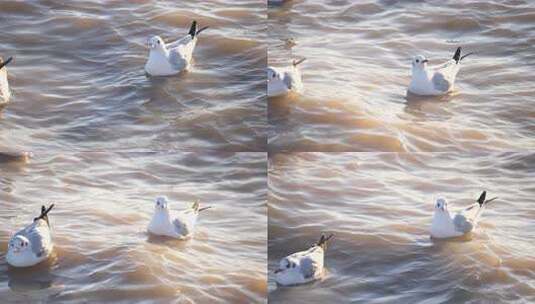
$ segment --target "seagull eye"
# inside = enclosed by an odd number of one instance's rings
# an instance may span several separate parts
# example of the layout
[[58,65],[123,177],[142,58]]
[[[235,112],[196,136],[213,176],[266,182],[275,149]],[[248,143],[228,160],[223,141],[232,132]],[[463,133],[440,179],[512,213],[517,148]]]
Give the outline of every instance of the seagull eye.
[[420,60],[416,59],[416,63],[419,63],[419,61]]

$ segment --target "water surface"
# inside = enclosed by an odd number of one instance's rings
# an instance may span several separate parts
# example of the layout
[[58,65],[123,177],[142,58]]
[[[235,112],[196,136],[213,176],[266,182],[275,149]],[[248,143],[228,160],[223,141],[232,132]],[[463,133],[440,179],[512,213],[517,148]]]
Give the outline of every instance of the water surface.
[[[325,153],[271,154],[269,162],[269,186],[268,203],[269,229],[268,262],[270,272],[276,268],[280,259],[287,255],[307,248],[319,239],[321,232],[335,233],[335,238],[327,249],[325,261],[326,274],[323,280],[295,287],[278,287],[269,272],[269,301],[274,303],[527,303],[535,301],[535,254],[533,250],[535,222],[533,205],[535,174],[535,154],[520,153],[466,154]],[[436,195],[448,198],[450,210],[473,203],[483,190],[487,190],[489,196],[499,196],[482,215],[479,229],[469,238],[453,241],[431,241],[428,233]]]
[[[10,104],[0,110],[0,150],[91,150],[199,150],[261,151],[266,147],[266,108],[264,71],[266,63],[265,22],[265,4],[262,0],[158,1],[76,1],[3,1],[0,13],[0,57],[15,57],[9,68],[9,79],[13,94]],[[167,42],[186,35],[192,19],[196,19],[200,26],[211,27],[199,36],[192,71],[174,77],[148,78],[143,69],[148,54],[147,39],[158,34]]]
[[[263,303],[266,298],[266,238],[267,230],[266,207],[266,155],[262,153],[97,153],[45,154],[37,153],[27,162],[24,158],[0,157],[0,199],[2,206],[0,213],[0,297],[4,303],[19,303],[37,301],[56,303],[154,302],[167,303]],[[55,245],[54,255],[48,262],[28,269],[13,269],[6,264],[5,255],[10,235],[37,215],[41,204],[56,203],[50,217]],[[154,209],[154,199],[161,194],[169,197],[171,210],[182,210],[198,197],[201,203],[215,207],[200,214],[194,238],[184,241],[148,236],[146,229]]]
[[[303,95],[269,100],[269,150],[274,151],[284,150],[297,151],[495,151],[531,149],[535,147],[535,90],[531,79],[535,79],[535,1],[427,1],[338,1],[294,0],[280,6],[269,6],[268,11],[268,60],[270,65],[288,65],[292,58],[308,58],[301,66],[305,88]],[[457,46],[477,53],[465,59],[457,80],[456,91],[449,96],[434,98],[421,98],[407,97],[406,90],[410,81],[411,57],[419,53],[427,56],[431,65],[442,63],[451,58]],[[298,44],[290,50],[283,46],[282,40],[294,38]]]

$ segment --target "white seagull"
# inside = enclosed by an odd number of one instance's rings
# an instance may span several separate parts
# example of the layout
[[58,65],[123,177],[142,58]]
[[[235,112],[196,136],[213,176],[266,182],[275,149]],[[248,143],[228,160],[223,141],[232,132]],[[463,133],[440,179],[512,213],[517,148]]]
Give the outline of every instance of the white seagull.
[[53,246],[48,215],[49,211],[54,207],[53,203],[48,209],[42,206],[40,216],[36,217],[31,224],[16,233],[10,240],[8,246],[8,251],[6,258],[9,265],[16,267],[27,267],[35,265],[47,259],[52,252]]
[[11,96],[11,92],[9,88],[8,80],[7,75],[7,70],[6,65],[7,65],[12,61],[12,57],[10,57],[4,62],[1,57],[0,60],[0,104],[7,103],[9,100]]
[[333,233],[327,237],[323,234],[319,241],[308,250],[295,253],[288,256],[282,259],[279,264],[279,268],[274,271],[276,282],[281,285],[294,285],[307,283],[320,278],[323,274],[324,262],[324,256],[327,244],[327,242],[333,237]]
[[291,67],[282,68],[269,66],[267,69],[267,93],[268,97],[273,97],[282,96],[287,94],[292,91],[297,92],[301,92],[303,88],[301,73],[298,67],[299,64],[306,60],[305,58],[298,60],[294,60]]
[[210,206],[201,208],[198,200],[193,203],[191,207],[172,215],[168,207],[168,201],[167,197],[163,196],[156,199],[155,211],[151,221],[148,227],[149,232],[155,235],[166,236],[181,239],[185,239],[191,237],[194,231],[198,216],[201,211],[211,208]]
[[445,94],[453,90],[456,76],[460,68],[460,64],[463,59],[472,53],[468,53],[461,57],[461,47],[458,47],[452,59],[449,60],[444,64],[433,69],[427,68],[428,59],[422,55],[415,56],[412,60],[412,78],[408,90],[410,92],[417,95],[429,95],[436,96]]
[[167,76],[177,74],[184,70],[188,70],[190,66],[194,49],[195,49],[198,34],[209,27],[205,27],[197,30],[197,22],[194,20],[187,35],[173,43],[166,44],[160,36],[154,36],[148,40],[149,49],[150,49],[148,61],[145,66],[145,71],[152,76]]
[[473,231],[476,227],[480,216],[488,203],[496,199],[497,197],[487,200],[486,199],[486,191],[483,191],[476,203],[471,205],[466,208],[459,211],[453,216],[448,211],[446,198],[437,198],[435,206],[434,215],[432,221],[430,234],[432,238],[449,238],[462,236]]

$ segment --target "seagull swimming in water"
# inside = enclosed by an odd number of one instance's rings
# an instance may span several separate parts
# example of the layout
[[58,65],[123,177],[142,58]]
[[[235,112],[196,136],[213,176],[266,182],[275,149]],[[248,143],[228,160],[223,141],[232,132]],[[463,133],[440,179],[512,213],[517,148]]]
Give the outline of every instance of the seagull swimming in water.
[[181,239],[185,239],[191,237],[194,232],[195,227],[199,213],[212,207],[211,206],[200,208],[200,204],[199,201],[194,202],[191,207],[172,215],[168,206],[168,201],[167,197],[163,196],[156,199],[155,210],[154,214],[148,228],[149,232],[155,235],[166,236]]
[[305,61],[305,58],[298,60],[294,60],[291,67],[282,68],[269,66],[267,69],[267,93],[268,97],[273,97],[282,96],[287,94],[292,91],[297,92],[302,92],[303,87],[300,70],[299,71],[298,65],[304,61]]
[[8,252],[6,256],[6,259],[9,265],[16,267],[27,267],[35,265],[47,259],[53,251],[53,245],[49,221],[48,214],[54,206],[52,203],[48,209],[44,206],[42,206],[40,215],[34,219],[31,224],[17,232],[10,240],[8,246]]
[[415,56],[412,60],[412,78],[408,90],[410,92],[417,95],[430,95],[434,96],[441,95],[451,92],[454,88],[455,78],[460,68],[460,64],[463,59],[474,53],[468,53],[461,57],[461,47],[458,47],[452,59],[434,69],[427,68],[428,59],[422,55]]
[[167,76],[174,75],[189,69],[199,33],[208,28],[207,26],[197,30],[197,22],[194,20],[187,35],[178,41],[172,43],[166,44],[160,36],[154,36],[148,40],[149,49],[150,49],[148,61],[145,66],[145,71],[152,76]]
[[486,191],[483,191],[477,202],[458,212],[453,216],[449,213],[447,206],[447,201],[443,198],[437,198],[435,206],[434,215],[432,221],[431,229],[430,233],[432,238],[449,238],[462,236],[473,231],[476,227],[480,216],[488,204],[489,203],[498,198],[495,197],[486,201]]
[[282,259],[279,264],[279,268],[274,271],[276,282],[281,285],[294,285],[307,283],[321,278],[323,274],[324,262],[324,256],[328,241],[333,237],[333,233],[328,236],[322,235],[319,241],[310,248],[310,249],[292,254]]
[[7,75],[7,70],[6,66],[11,62],[13,58],[9,57],[6,61],[3,61],[1,57],[0,60],[0,104],[8,102],[11,96],[11,92],[9,88],[8,80]]

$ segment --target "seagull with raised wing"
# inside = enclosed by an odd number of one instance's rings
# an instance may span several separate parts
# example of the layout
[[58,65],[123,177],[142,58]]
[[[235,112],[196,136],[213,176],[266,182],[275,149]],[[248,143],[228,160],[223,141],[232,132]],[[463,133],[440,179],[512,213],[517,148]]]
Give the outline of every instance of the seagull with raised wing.
[[279,263],[279,268],[274,271],[276,282],[281,285],[294,285],[307,283],[321,278],[324,271],[324,258],[327,242],[333,237],[333,233],[328,236],[322,235],[319,241],[307,250],[292,254],[282,259]]
[[285,95],[291,92],[301,92],[303,88],[301,73],[298,65],[305,61],[305,58],[301,58],[303,59],[293,61],[291,67],[277,67],[269,66],[267,69],[267,93],[268,97],[276,97]]
[[167,197],[161,196],[156,199],[155,210],[154,214],[148,228],[149,232],[155,235],[166,236],[181,239],[185,239],[190,237],[193,235],[199,213],[205,210],[212,208],[211,206],[201,208],[198,200],[195,202],[188,208],[179,212],[173,212],[169,209]]
[[51,254],[53,250],[53,244],[48,214],[55,204],[51,204],[47,209],[44,205],[41,208],[41,214],[34,219],[32,223],[19,231],[11,238],[8,244],[8,250],[6,258],[8,264],[15,267],[26,267],[33,266],[47,259]]
[[7,103],[9,100],[11,96],[11,92],[9,86],[7,75],[7,70],[6,66],[11,62],[13,58],[9,57],[5,62],[1,57],[0,60],[0,104]]
[[478,200],[473,204],[455,213],[455,215],[451,215],[448,209],[446,199],[442,198],[437,198],[435,205],[434,213],[432,221],[430,235],[434,238],[446,238],[459,237],[471,232],[477,227],[477,224],[482,213],[489,203],[498,197],[486,200],[486,191],[483,191]]
[[461,47],[458,47],[452,59],[449,60],[442,65],[435,68],[428,68],[427,64],[429,61],[424,55],[416,55],[412,60],[412,76],[408,91],[417,95],[434,95],[432,96],[442,95],[453,91],[456,76],[460,68],[460,64],[463,59],[474,53],[469,53],[461,56]]
[[149,75],[156,76],[167,76],[174,75],[189,69],[196,44],[198,39],[198,35],[208,27],[197,29],[197,22],[194,20],[191,25],[188,34],[184,37],[172,43],[166,44],[161,37],[157,36],[150,38],[148,42],[149,48],[149,57],[144,69]]

